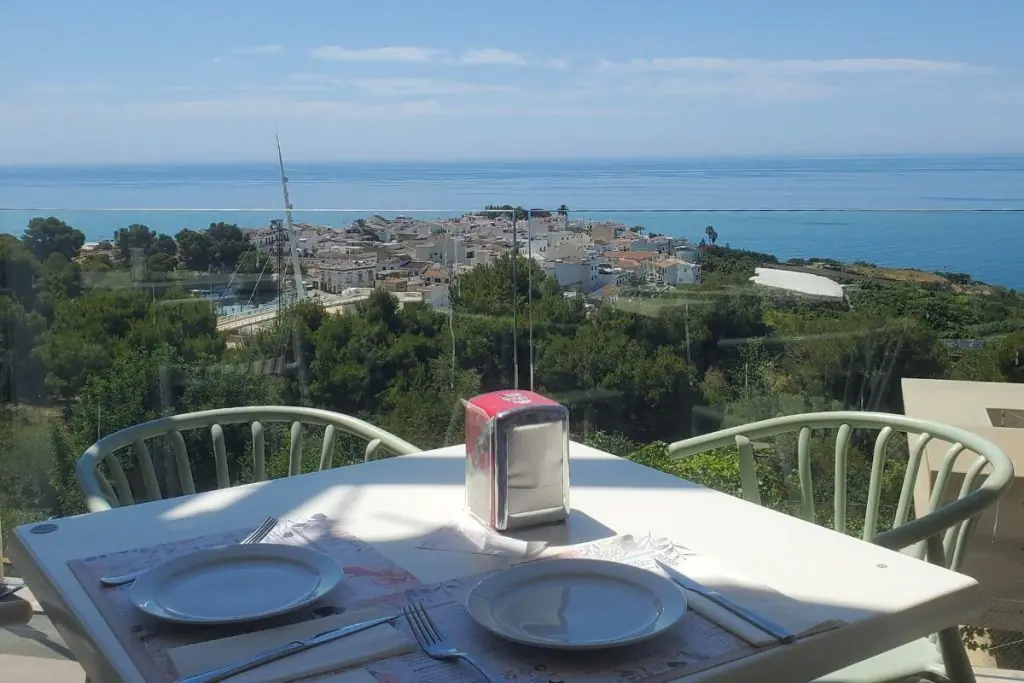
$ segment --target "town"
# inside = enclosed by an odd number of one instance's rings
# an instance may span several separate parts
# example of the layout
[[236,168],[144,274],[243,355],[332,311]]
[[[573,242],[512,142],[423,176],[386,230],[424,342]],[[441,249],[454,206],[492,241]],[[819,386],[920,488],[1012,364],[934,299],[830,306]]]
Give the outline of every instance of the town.
[[[404,217],[389,219],[378,216],[356,220],[345,230],[302,224],[295,225],[293,235],[305,285],[318,296],[341,295],[354,300],[367,296],[374,287],[394,292],[400,301],[422,301],[442,311],[449,306],[448,285],[460,274],[512,251],[533,259],[567,291],[598,300],[615,296],[621,287],[645,285],[668,287],[701,282],[700,245],[661,235],[644,235],[642,226],[628,227],[622,223],[570,220],[564,215],[541,212],[523,220],[495,211],[486,211],[449,219],[427,220]],[[269,227],[249,231],[249,240],[262,252],[273,252],[286,236],[276,221]]]

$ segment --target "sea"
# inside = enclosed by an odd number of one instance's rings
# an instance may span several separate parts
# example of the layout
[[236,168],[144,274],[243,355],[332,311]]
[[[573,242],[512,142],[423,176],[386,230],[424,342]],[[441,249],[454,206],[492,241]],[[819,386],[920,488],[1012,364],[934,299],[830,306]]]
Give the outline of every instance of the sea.
[[[707,225],[715,226],[719,244],[772,253],[781,258],[826,257],[888,266],[969,273],[978,280],[1024,290],[1024,155],[894,157],[673,159],[384,163],[380,162],[286,163],[295,221],[341,228],[366,215],[443,218],[481,209],[489,203],[553,210],[567,204],[571,217],[616,221],[664,234],[700,241]],[[139,222],[171,235],[184,228],[200,229],[217,220],[258,228],[283,215],[284,202],[277,159],[271,153],[263,163],[108,166],[0,166],[0,231],[20,235],[30,217],[54,215],[83,231],[90,242],[110,238],[115,230]]]

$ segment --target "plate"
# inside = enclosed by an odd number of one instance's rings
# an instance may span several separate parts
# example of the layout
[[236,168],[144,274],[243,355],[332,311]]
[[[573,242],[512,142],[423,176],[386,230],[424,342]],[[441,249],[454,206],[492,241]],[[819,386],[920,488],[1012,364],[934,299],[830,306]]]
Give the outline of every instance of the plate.
[[674,625],[687,611],[685,594],[667,578],[649,571],[617,562],[583,559],[552,559],[517,565],[486,577],[469,592],[466,604],[468,612],[477,623],[497,636],[525,645],[568,650],[582,650],[628,645],[652,638]]
[[129,588],[130,599],[137,608],[158,619],[184,624],[226,624],[264,619],[286,613],[312,603],[334,588],[344,575],[336,562],[325,554],[302,547],[269,544],[250,544],[203,549],[172,559],[153,568],[138,578]]

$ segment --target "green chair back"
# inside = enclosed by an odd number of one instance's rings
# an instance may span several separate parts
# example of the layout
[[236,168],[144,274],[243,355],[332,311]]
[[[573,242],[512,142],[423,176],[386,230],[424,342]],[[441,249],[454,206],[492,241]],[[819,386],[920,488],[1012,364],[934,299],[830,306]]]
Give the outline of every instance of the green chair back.
[[[76,464],[76,476],[88,510],[94,512],[136,503],[136,499],[118,453],[123,448],[133,445],[146,500],[160,500],[163,496],[147,441],[162,436],[169,439],[173,452],[174,466],[182,494],[191,494],[196,492],[188,450],[182,432],[208,428],[213,449],[218,489],[231,486],[223,425],[247,423],[251,425],[254,481],[266,479],[265,423],[291,423],[288,476],[301,474],[304,424],[324,427],[319,469],[329,469],[332,465],[333,453],[338,430],[368,440],[364,455],[365,462],[375,459],[385,451],[398,455],[417,453],[420,449],[392,434],[351,416],[319,409],[290,406],[251,406],[202,411],[161,418],[127,428],[100,439],[86,450]],[[106,473],[101,471],[100,465],[105,465]]]

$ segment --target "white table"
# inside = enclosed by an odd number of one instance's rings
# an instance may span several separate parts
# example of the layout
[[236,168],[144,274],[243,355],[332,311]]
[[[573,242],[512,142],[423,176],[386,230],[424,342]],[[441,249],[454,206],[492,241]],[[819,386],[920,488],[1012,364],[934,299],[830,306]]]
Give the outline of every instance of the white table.
[[[546,529],[550,541],[561,544],[584,542],[619,533],[662,535],[719,559],[748,576],[807,602],[834,606],[835,617],[849,622],[847,626],[686,677],[686,681],[810,680],[951,625],[962,623],[982,608],[980,588],[973,579],[827,530],[574,443],[571,449],[572,514],[568,524]],[[380,551],[427,583],[484,571],[493,557],[417,549],[416,538],[452,520],[463,504],[464,449],[461,446],[60,520],[50,533],[39,533],[39,524],[18,527],[9,548],[9,554],[87,674],[96,683],[144,681],[66,564],[69,560],[241,528],[257,523],[269,514],[299,518],[322,512],[342,521],[346,529],[377,546]]]

